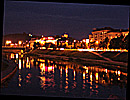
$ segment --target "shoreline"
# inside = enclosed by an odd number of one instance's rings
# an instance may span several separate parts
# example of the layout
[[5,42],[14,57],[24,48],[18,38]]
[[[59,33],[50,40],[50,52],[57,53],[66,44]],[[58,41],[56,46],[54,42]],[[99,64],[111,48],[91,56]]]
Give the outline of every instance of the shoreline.
[[16,70],[17,70],[17,66],[16,65],[13,61],[9,61],[9,68],[3,71],[1,71],[1,83],[2,83],[12,75],[13,75]]
[[31,52],[25,55],[33,56],[37,56],[41,58],[46,58],[55,59],[59,59],[65,61],[74,62],[79,63],[83,65],[87,64],[88,65],[97,65],[104,66],[110,68],[116,68],[127,71],[127,69],[128,63],[116,61],[111,60],[99,59],[94,59],[90,58],[92,59],[85,58],[78,56],[79,57],[69,56],[69,57],[65,55],[64,54],[64,53],[62,52],[64,51],[58,51],[56,52],[62,53],[63,53],[63,54],[60,55],[58,55],[55,53],[56,54],[51,54],[51,51],[48,51],[50,53],[45,53],[46,51],[42,50],[40,54],[40,51],[39,53],[37,52],[41,50],[36,50],[38,49],[34,50]]

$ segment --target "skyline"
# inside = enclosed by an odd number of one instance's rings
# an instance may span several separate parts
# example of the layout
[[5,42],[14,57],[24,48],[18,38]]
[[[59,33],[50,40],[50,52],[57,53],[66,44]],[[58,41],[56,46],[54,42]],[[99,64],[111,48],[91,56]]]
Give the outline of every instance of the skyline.
[[24,32],[29,33],[29,32],[34,34],[32,35],[46,35],[44,36],[53,35],[60,35],[65,32],[69,33],[70,37],[77,39],[87,38],[87,35],[89,35],[93,28],[109,27],[123,29],[128,29],[129,27],[129,7],[125,6],[102,5],[96,4],[87,4],[67,3],[45,2],[40,2],[20,1],[7,1],[5,2],[4,31],[4,35],[8,34],[17,33],[22,33]]

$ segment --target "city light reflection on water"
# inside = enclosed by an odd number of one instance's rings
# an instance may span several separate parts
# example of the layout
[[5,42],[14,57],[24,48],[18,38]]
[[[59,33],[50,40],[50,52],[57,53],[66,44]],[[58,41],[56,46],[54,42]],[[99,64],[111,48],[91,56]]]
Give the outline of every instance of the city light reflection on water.
[[[101,66],[88,66],[78,65],[74,63],[70,62],[60,61],[51,60],[32,57],[19,57],[18,62],[18,70],[12,80],[14,80],[8,83],[8,88],[5,89],[6,92],[6,89],[11,88],[12,85],[15,79],[16,84],[15,89],[18,89],[19,86],[24,92],[21,92],[21,95],[25,93],[27,95],[33,93],[31,94],[37,95],[37,93],[45,95],[47,94],[52,95],[50,94],[57,96],[67,96],[78,97],[76,96],[88,98],[94,97],[97,98],[102,98],[102,94],[104,98],[108,98],[111,94],[120,96],[124,98],[125,94],[126,94],[124,90],[126,90],[127,78],[127,73],[123,72],[120,70],[115,70],[99,67]],[[26,93],[27,89],[31,91],[31,92]],[[112,91],[118,91],[117,93]],[[39,92],[34,92],[37,91]]]

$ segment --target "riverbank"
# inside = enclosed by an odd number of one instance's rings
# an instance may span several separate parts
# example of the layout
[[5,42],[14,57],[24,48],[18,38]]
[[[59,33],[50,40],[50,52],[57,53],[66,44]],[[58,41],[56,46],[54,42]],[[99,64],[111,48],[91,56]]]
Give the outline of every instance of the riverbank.
[[29,56],[37,56],[43,58],[57,59],[62,60],[74,62],[78,64],[86,65],[103,66],[110,68],[114,68],[124,70],[126,71],[127,69],[128,63],[124,62],[110,60],[109,57],[107,60],[106,57],[104,58],[101,56],[95,55],[94,53],[87,51],[83,52],[75,51],[57,51],[45,50],[41,50],[37,49],[35,50],[34,50],[27,54]]
[[3,82],[8,79],[11,75],[13,75],[17,68],[16,64],[13,62],[15,61],[7,60],[4,58],[2,59],[1,70],[2,68],[1,73],[1,83],[5,83]]

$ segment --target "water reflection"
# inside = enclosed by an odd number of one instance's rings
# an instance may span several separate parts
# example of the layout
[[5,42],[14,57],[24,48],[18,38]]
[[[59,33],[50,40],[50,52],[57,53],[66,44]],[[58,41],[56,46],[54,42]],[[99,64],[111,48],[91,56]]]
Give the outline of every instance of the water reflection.
[[30,61],[28,56],[27,58],[26,65],[27,66],[25,67],[30,69],[31,68],[30,65]]
[[[99,67],[101,66],[91,66],[85,65],[87,66],[78,65],[74,63],[68,62],[58,61],[46,59],[39,58],[33,57],[27,57],[29,56],[22,57],[19,55],[17,55],[16,59],[15,59],[18,64],[18,72],[17,79],[18,81],[17,86],[21,88],[31,87],[32,88],[40,86],[38,87],[40,87],[39,91],[41,91],[45,93],[66,93],[64,94],[70,93],[74,95],[91,96],[96,96],[103,91],[102,89],[108,88],[110,89],[111,88],[112,90],[111,86],[118,86],[120,89],[125,88],[125,87],[127,83],[127,73],[123,72],[120,70],[115,70]],[[13,54],[10,55],[11,59],[14,59]]]

